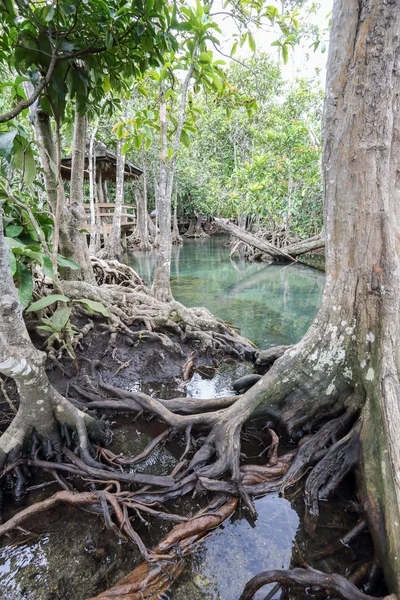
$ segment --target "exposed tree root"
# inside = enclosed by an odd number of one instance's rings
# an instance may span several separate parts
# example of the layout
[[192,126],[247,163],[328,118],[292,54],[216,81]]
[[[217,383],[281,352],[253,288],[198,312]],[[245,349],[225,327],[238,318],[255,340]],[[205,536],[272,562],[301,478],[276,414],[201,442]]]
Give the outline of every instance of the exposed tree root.
[[[157,300],[146,286],[142,285],[138,286],[134,289],[127,289],[114,285],[104,285],[96,287],[84,282],[69,282],[64,282],[64,291],[71,299],[86,298],[103,303],[110,313],[108,329],[112,335],[111,345],[116,344],[116,336],[120,333],[131,339],[133,343],[144,337],[160,342],[163,346],[173,348],[177,353],[181,353],[179,346],[173,342],[166,332],[178,335],[181,341],[192,341],[198,345],[201,352],[219,352],[233,356],[239,359],[252,356],[254,352],[254,347],[221,320],[217,319],[205,308],[187,308],[175,301],[165,303]],[[144,325],[144,331],[131,331],[130,326]]]
[[96,256],[92,256],[91,259],[97,285],[110,284],[130,287],[134,287],[145,284],[139,276],[133,268],[116,260],[110,260],[102,259]]
[[[376,597],[370,596],[360,591],[356,586],[343,576],[336,574],[327,574],[311,568],[298,568],[291,570],[275,570],[267,571],[256,576],[247,583],[239,600],[251,600],[259,589],[265,585],[271,583],[278,582],[283,586],[289,585],[298,587],[306,591],[316,585],[318,590],[323,590],[328,593],[334,593],[346,600],[380,600]],[[386,600],[395,600],[395,595],[386,596]]]
[[[103,506],[110,505],[120,531],[138,543],[125,510],[130,510],[126,500],[154,510],[154,505],[183,496],[191,492],[216,494],[214,502],[202,513],[173,529],[167,538],[156,547],[153,554],[141,547],[146,562],[125,578],[113,589],[100,595],[99,599],[123,598],[129,600],[143,598],[154,599],[169,588],[184,568],[183,559],[206,534],[235,511],[239,497],[252,514],[256,514],[251,497],[273,491],[283,491],[307,474],[306,498],[314,513],[318,515],[318,502],[334,491],[344,476],[354,468],[358,454],[360,397],[341,391],[341,397],[325,394],[325,400],[316,404],[308,387],[302,385],[304,372],[295,370],[299,349],[289,349],[270,351],[269,366],[275,356],[281,356],[264,376],[243,395],[226,398],[204,399],[175,398],[171,400],[155,399],[146,394],[117,388],[105,382],[98,372],[96,380],[71,383],[70,388],[77,392],[79,399],[71,399],[71,405],[76,412],[90,419],[86,411],[103,410],[143,411],[155,415],[169,426],[169,432],[164,432],[136,457],[118,457],[99,445],[96,460],[91,455],[87,434],[80,441],[80,458],[65,446],[63,452],[69,463],[57,463],[35,459],[15,461],[3,474],[17,477],[18,469],[26,465],[45,469],[53,474],[65,472],[90,478],[98,485],[112,481],[128,486],[142,484],[146,486],[133,492],[123,492],[115,506],[107,499],[100,502],[107,524],[112,527],[110,511]],[[161,442],[178,432],[185,433],[186,446],[179,462],[171,475],[159,476],[123,472],[122,467],[148,457]],[[266,463],[262,465],[241,465],[241,434],[244,423],[253,416],[262,404],[263,423],[269,418],[270,443]],[[298,448],[279,456],[277,430],[292,437],[300,428],[301,433]],[[310,585],[319,585],[340,594],[340,589],[353,593],[358,588],[342,586],[342,578],[329,576]],[[78,295],[88,297],[94,288],[85,284],[78,284]],[[111,306],[114,295],[122,292],[115,286],[104,286],[110,296],[107,305]],[[281,584],[301,584],[304,579],[293,580],[285,571],[285,579],[275,579]],[[133,290],[133,295],[140,294],[145,298],[144,310],[153,305],[146,292]],[[282,373],[288,373],[288,364],[294,370],[282,386]],[[366,594],[342,596],[351,600],[364,600]],[[206,432],[206,438],[196,439],[196,431]],[[196,318],[207,320],[207,314],[199,313]],[[313,393],[319,394],[319,388],[312,383]],[[123,511],[123,520],[118,517],[117,508]],[[337,377],[336,368],[328,377]],[[175,312],[182,309],[174,305]],[[18,413],[14,422],[18,423]]]

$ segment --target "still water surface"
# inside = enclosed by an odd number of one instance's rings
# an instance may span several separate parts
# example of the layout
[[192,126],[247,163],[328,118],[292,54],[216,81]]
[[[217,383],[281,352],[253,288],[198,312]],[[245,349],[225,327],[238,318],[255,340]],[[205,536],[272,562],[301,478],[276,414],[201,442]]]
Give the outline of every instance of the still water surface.
[[[174,246],[171,267],[171,284],[174,297],[188,307],[204,306],[217,316],[230,322],[240,328],[241,334],[254,342],[261,348],[267,348],[274,345],[295,343],[302,337],[310,325],[319,307],[325,279],[324,272],[300,264],[292,265],[269,265],[229,260],[229,249],[226,245],[227,238],[223,236],[213,236],[203,240],[186,240],[182,246]],[[156,252],[135,252],[129,255],[129,262],[147,283],[151,283],[156,263]]]

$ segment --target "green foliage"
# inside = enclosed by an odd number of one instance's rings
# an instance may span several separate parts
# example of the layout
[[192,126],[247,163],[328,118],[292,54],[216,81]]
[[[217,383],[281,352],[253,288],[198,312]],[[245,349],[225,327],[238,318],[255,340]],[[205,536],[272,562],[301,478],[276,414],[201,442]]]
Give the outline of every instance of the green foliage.
[[61,294],[53,294],[41,298],[29,306],[26,312],[37,312],[41,313],[50,307],[57,303],[62,303],[51,314],[45,315],[40,317],[40,325],[35,326],[38,332],[44,332],[50,334],[46,340],[46,344],[47,348],[53,347],[56,343],[59,347],[64,348],[74,361],[76,358],[73,346],[73,337],[79,333],[75,326],[71,323],[70,319],[74,303],[83,304],[89,313],[93,314],[97,313],[107,317],[109,314],[105,306],[100,302],[93,301],[86,298],[82,298],[71,301],[69,298]]
[[317,81],[299,80],[292,85],[284,84],[281,78],[279,66],[266,55],[256,55],[247,64],[247,68],[238,64],[232,64],[227,71],[227,80],[245,96],[255,99],[257,107],[250,117],[244,107],[237,107],[232,116],[228,117],[222,105],[204,98],[198,105],[200,109],[197,121],[197,132],[189,149],[181,153],[178,164],[178,190],[181,207],[188,215],[198,212],[212,216],[216,215],[237,218],[244,214],[253,217],[259,216],[266,225],[272,228],[286,224],[294,234],[304,237],[318,233],[322,224],[322,197],[320,127],[322,104],[322,93]]

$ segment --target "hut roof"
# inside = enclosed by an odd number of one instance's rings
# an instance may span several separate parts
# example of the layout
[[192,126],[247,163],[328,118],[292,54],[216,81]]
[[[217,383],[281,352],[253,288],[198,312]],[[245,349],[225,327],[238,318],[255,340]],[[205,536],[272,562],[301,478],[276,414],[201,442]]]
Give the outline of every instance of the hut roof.
[[[107,147],[103,142],[95,142],[94,152],[96,157],[96,169],[101,171],[103,179],[108,180],[116,180],[116,165],[117,161],[115,152]],[[142,170],[129,160],[125,160],[125,179],[136,179],[142,175]],[[61,174],[63,179],[69,180],[71,176],[72,155],[69,155],[61,160]],[[87,180],[89,176],[88,169],[88,157],[89,153],[87,145],[85,155],[85,159],[84,176]]]

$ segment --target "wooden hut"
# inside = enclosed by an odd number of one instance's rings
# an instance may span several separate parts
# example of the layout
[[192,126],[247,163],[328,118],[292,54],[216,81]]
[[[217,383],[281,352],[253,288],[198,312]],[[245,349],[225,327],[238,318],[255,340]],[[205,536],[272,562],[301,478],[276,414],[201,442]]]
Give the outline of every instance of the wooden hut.
[[[93,153],[96,164],[96,188],[97,196],[96,201],[98,213],[100,229],[100,234],[104,236],[109,232],[115,207],[115,204],[108,202],[107,185],[108,181],[116,182],[116,172],[117,158],[115,152],[107,147],[103,142],[95,142]],[[136,222],[135,215],[135,204],[122,204],[122,235],[125,240],[127,231],[132,230]],[[125,160],[125,164],[124,181],[131,181],[137,180],[142,174],[142,170],[129,160]],[[72,156],[67,156],[61,160],[61,173],[63,180],[69,181],[71,177]],[[89,149],[87,145],[85,156],[84,178],[89,180]],[[89,205],[85,205],[86,212],[88,213],[88,222],[87,224],[89,232],[91,227],[90,220],[90,212]]]

